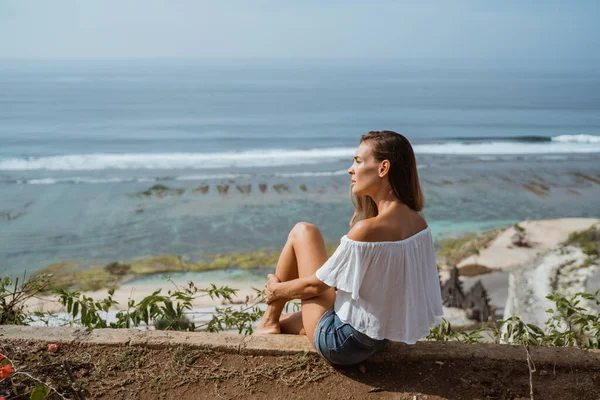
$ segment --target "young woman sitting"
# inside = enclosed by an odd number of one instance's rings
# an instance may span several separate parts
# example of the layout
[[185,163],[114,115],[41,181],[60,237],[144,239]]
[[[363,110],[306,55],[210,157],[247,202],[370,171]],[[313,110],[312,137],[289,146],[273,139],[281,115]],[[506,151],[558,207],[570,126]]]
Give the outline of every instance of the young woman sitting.
[[[348,171],[351,177],[351,195],[355,208],[348,234],[343,236],[339,247],[328,260],[323,238],[317,227],[300,221],[291,231],[278,261],[275,274],[269,275],[266,290],[267,309],[256,333],[305,334],[321,356],[331,364],[348,365],[359,363],[384,348],[387,339],[412,344],[428,334],[437,317],[443,314],[439,280],[431,231],[420,213],[423,208],[423,201],[413,149],[405,136],[389,131],[376,131],[362,136],[351,166]],[[287,300],[302,299],[301,311],[280,317]]]

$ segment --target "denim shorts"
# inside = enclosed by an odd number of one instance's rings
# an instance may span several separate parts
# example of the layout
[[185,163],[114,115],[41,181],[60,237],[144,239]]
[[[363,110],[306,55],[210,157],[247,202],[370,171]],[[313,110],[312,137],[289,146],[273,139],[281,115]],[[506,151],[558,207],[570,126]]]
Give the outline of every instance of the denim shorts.
[[326,311],[320,319],[317,324],[314,335],[314,344],[317,351],[327,362],[333,365],[351,365],[360,363],[386,347],[387,340],[379,340],[373,339],[355,329],[348,323],[342,322],[332,308]]

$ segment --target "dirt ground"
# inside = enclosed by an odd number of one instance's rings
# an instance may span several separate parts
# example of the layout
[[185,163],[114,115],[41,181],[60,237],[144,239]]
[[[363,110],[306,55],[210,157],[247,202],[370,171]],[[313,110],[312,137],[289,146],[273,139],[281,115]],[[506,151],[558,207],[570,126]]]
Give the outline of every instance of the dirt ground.
[[[60,345],[55,353],[48,352],[48,347],[30,343],[2,343],[4,353],[13,360],[17,369],[50,384],[68,399],[271,399],[275,398],[296,399],[403,399],[412,400],[455,399],[529,399],[529,370],[526,362],[445,361],[388,363],[366,363],[362,366],[334,369],[314,354],[301,354],[294,356],[246,356],[180,347],[160,350],[136,347]],[[549,365],[537,365],[532,379],[535,399],[600,399],[600,366],[595,370],[579,370],[575,368],[560,368]],[[30,377],[18,374],[0,383],[0,395],[10,399],[27,399],[34,384]],[[50,399],[59,399],[59,395],[51,394]]]

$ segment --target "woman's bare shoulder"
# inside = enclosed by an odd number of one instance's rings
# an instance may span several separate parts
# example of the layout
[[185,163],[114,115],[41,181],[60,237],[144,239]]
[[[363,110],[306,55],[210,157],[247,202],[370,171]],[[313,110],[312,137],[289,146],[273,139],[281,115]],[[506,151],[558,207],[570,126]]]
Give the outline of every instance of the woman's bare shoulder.
[[385,242],[398,240],[398,231],[392,227],[385,219],[374,217],[366,220],[362,220],[355,224],[349,232],[347,237],[355,241],[370,242]]
[[424,230],[428,227],[427,223],[423,217],[416,212],[413,211],[412,213],[404,218],[399,223],[399,233],[402,237],[398,240],[402,240],[412,236]]
[[370,219],[362,220],[353,225],[347,235],[348,238],[355,241],[369,242],[378,241],[377,237],[378,235],[378,229],[376,221],[372,218]]
[[428,226],[427,222],[426,221],[423,216],[422,216],[417,213],[415,213],[413,221],[413,225],[417,232],[414,233],[416,233],[427,228]]
[[355,241],[368,242],[396,241],[403,240],[427,228],[427,223],[423,217],[415,213],[414,215],[406,216],[400,221],[392,221],[375,217],[357,222],[350,230],[347,235],[348,238]]

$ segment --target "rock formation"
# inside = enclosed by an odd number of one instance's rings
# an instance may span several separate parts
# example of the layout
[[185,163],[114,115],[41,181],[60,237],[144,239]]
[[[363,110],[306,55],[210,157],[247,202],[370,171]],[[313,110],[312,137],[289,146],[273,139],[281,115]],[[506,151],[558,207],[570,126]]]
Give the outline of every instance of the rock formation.
[[463,308],[465,297],[462,287],[462,283],[459,278],[459,271],[455,266],[452,271],[449,279],[442,285],[441,289],[441,293],[444,306],[449,307],[459,308]]
[[465,297],[463,307],[467,312],[467,318],[481,322],[487,322],[492,315],[492,310],[487,292],[482,284],[481,280],[478,280]]
[[481,322],[487,322],[492,314],[492,310],[487,293],[481,281],[478,281],[467,294],[464,294],[462,284],[459,278],[459,270],[454,267],[448,280],[443,284],[441,288],[443,304],[447,307],[459,308],[467,311],[467,318]]

